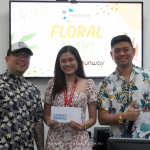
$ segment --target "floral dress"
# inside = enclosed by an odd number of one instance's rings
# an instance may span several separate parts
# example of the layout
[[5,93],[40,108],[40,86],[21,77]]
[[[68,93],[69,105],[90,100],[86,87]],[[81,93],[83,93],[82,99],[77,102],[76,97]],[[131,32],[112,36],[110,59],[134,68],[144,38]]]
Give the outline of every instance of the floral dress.
[[[47,136],[47,137],[45,149],[48,150],[92,150],[92,148],[89,136],[87,130],[81,131],[77,131],[70,127],[68,123],[59,123],[56,127],[55,129],[51,129],[50,127]],[[88,79],[86,85],[86,93],[80,92],[74,92],[74,93],[70,107],[81,107],[81,118],[82,122],[85,122],[86,114],[86,108],[88,104],[97,104],[96,86],[95,85],[93,80],[92,79]],[[65,107],[64,94],[63,92],[55,97],[54,102],[52,99],[52,95],[51,95],[54,83],[54,79],[50,79],[48,83],[47,88],[43,102],[51,105],[54,106]],[[70,142],[63,142],[63,137],[65,129],[66,130],[70,130],[72,133],[72,141]],[[69,99],[70,93],[69,91],[67,94],[67,99]]]

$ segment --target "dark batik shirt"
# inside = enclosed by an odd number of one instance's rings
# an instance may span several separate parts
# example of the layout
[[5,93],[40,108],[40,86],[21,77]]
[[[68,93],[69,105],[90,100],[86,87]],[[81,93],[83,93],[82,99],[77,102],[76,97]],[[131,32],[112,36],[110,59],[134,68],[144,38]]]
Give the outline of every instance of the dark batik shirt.
[[42,118],[42,113],[43,113],[40,95],[40,92],[34,84],[28,81],[24,78],[19,78],[15,76],[8,71],[4,72],[6,73],[0,75],[0,150],[33,150],[34,148],[34,123],[40,121]]

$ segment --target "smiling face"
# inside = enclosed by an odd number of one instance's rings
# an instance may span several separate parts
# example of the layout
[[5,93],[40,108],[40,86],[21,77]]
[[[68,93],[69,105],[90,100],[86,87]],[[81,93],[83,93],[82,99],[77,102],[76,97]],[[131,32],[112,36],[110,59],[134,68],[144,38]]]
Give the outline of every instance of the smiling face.
[[112,58],[115,62],[116,63],[118,68],[124,68],[128,67],[132,65],[132,61],[135,54],[135,49],[131,47],[131,45],[127,42],[121,41],[123,42],[116,43],[113,47],[111,52],[110,53]]
[[[8,71],[15,75],[15,76],[22,77],[24,73],[28,68],[29,67],[30,57],[27,52],[23,51],[20,51],[16,53],[14,54],[16,55],[10,54],[10,56],[6,56],[5,58],[7,65],[7,67]],[[22,56],[21,57],[21,58],[18,57]]]
[[64,75],[72,75],[76,74],[76,70],[78,69],[78,63],[75,57],[72,53],[68,52],[63,53],[60,57],[60,66],[61,70],[66,74]]

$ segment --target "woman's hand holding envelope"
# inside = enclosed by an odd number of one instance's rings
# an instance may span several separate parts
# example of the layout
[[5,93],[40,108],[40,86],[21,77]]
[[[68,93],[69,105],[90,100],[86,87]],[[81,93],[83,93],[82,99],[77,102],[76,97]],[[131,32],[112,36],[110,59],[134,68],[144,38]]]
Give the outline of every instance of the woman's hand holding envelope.
[[46,122],[47,126],[49,126],[51,128],[55,128],[58,123],[56,120],[52,120],[50,119]]
[[72,120],[72,121],[69,122],[69,125],[74,129],[77,131],[81,131],[85,130],[85,124],[83,123],[78,123]]

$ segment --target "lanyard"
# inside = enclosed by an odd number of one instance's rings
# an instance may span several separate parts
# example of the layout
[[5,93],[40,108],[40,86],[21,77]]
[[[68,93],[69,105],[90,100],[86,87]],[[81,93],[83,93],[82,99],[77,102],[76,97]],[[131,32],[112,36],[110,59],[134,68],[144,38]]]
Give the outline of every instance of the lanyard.
[[69,107],[71,103],[74,92],[76,87],[77,81],[79,79],[76,78],[74,82],[74,84],[70,94],[69,101],[67,103],[67,92],[65,87],[64,89],[64,93],[65,103],[66,107]]

